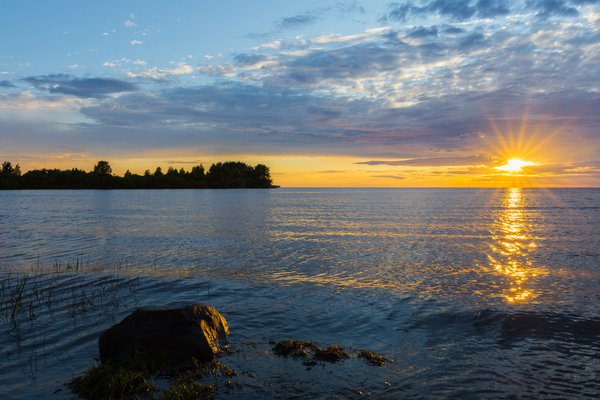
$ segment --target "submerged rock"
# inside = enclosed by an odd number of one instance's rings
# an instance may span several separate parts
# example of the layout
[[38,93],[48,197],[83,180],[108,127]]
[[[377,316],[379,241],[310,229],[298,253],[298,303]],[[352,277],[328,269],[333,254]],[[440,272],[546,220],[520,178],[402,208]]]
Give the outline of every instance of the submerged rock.
[[195,360],[201,362],[211,361],[221,350],[221,344],[230,332],[225,319],[213,306],[195,305],[189,307],[174,309],[159,310],[138,309],[102,334],[99,339],[99,348],[101,361],[115,360],[129,362],[141,354],[145,357],[150,357],[161,360],[168,364],[191,364]]

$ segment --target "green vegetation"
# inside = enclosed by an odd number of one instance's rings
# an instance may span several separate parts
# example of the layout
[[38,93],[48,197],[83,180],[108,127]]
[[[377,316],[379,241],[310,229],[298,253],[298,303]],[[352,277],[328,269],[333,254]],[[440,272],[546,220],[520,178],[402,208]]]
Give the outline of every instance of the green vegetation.
[[[99,399],[133,399],[138,398],[162,400],[186,400],[211,398],[217,390],[216,382],[201,383],[200,380],[210,377],[223,378],[237,377],[237,372],[218,361],[214,360],[208,363],[200,363],[196,362],[190,367],[157,367],[155,362],[144,363],[148,360],[153,360],[152,356],[139,353],[131,362],[111,361],[95,363],[82,375],[74,378],[68,384],[72,391],[83,398],[92,400]],[[226,380],[225,384],[231,387],[231,380]],[[238,379],[237,386],[241,386]]]
[[142,175],[135,174],[127,171],[123,177],[112,175],[112,168],[108,162],[100,160],[90,172],[75,168],[69,170],[49,169],[32,170],[22,174],[18,163],[14,168],[11,162],[5,160],[0,171],[0,189],[162,189],[203,188],[273,188],[269,168],[263,164],[259,164],[253,167],[241,162],[221,162],[211,165],[207,173],[202,165],[195,166],[189,171],[169,167],[165,174],[159,166],[152,174],[149,169]]
[[74,378],[69,384],[70,388],[79,395],[87,399],[105,399],[112,400],[134,398],[135,395],[145,393],[152,393],[158,391],[158,388],[148,380],[143,372],[132,370],[115,363],[101,363],[92,365],[84,375]]

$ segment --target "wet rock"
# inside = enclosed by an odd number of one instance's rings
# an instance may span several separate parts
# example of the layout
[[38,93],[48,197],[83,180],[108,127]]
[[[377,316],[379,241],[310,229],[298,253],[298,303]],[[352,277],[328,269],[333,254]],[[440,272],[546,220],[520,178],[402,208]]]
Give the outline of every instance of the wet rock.
[[135,358],[139,359],[139,354],[149,355],[154,358],[163,360],[169,364],[191,364],[195,360],[201,362],[209,361],[221,351],[221,345],[229,333],[229,329],[226,320],[213,306],[196,305],[188,307],[175,309],[158,310],[138,309],[102,334],[99,339],[100,361],[115,360],[129,362]]

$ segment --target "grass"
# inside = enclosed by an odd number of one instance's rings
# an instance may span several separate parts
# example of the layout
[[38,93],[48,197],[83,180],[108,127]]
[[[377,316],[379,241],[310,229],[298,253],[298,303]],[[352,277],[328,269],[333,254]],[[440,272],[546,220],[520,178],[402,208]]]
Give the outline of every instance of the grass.
[[96,362],[82,375],[74,378],[67,384],[73,392],[85,399],[93,400],[98,399],[108,399],[112,400],[125,399],[172,400],[203,399],[210,398],[217,391],[217,384],[213,382],[200,382],[214,377],[227,379],[225,385],[229,387],[234,386],[228,378],[238,377],[237,387],[241,386],[237,372],[218,360],[213,360],[207,363],[200,363],[196,360],[189,366],[175,365],[169,364],[163,355],[136,350],[129,361],[111,360],[103,362]]
[[[73,378],[68,384],[72,391],[81,397],[88,400],[104,399],[115,400],[140,398],[156,400],[186,400],[211,398],[217,390],[217,385],[213,383],[203,383],[199,381],[210,376],[230,378],[238,375],[235,370],[216,360],[206,363],[195,363],[191,368],[171,368],[157,367],[152,356],[139,353],[131,363],[112,361],[100,363],[94,363],[83,375]],[[154,382],[168,381],[168,387],[162,388]],[[229,387],[234,386],[228,378],[225,384]],[[241,386],[238,379],[237,387]]]
[[143,372],[129,369],[117,363],[105,363],[93,364],[84,375],[75,378],[67,384],[77,394],[86,399],[105,399],[109,400],[128,399],[140,394],[150,394],[159,390],[147,377]]

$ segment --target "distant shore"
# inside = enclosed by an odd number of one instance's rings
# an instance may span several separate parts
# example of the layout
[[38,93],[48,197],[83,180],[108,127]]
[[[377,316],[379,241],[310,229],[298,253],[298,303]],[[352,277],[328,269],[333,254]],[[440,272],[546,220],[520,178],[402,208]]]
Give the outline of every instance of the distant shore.
[[152,173],[147,169],[143,175],[132,173],[128,170],[122,177],[112,174],[112,169],[108,161],[99,161],[90,172],[75,168],[66,170],[52,169],[46,169],[32,170],[22,174],[18,163],[14,168],[11,162],[5,160],[0,171],[0,190],[77,189],[228,189],[251,188],[275,188],[280,187],[272,184],[269,167],[260,163],[253,167],[241,162],[219,162],[211,165],[206,173],[202,164],[193,167],[190,171],[169,167],[167,171],[163,172],[161,167],[157,167]]

